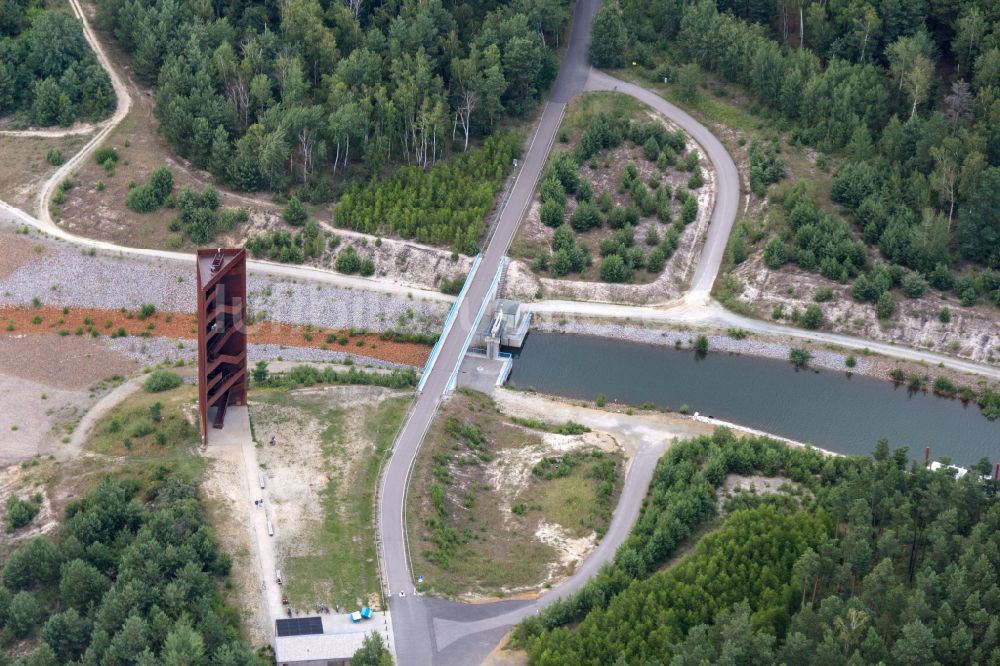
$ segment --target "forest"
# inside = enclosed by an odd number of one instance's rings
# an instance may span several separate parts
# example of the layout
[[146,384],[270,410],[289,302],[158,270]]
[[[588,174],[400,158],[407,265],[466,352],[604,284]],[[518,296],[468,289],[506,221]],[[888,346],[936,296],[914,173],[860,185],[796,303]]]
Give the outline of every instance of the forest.
[[66,11],[47,10],[45,3],[34,0],[6,0],[0,4],[0,116],[14,114],[18,124],[42,126],[69,125],[78,119],[93,121],[104,118],[116,108],[116,98],[109,79],[85,40],[80,23]]
[[[815,148],[822,164],[828,155],[838,158],[831,195],[854,225],[844,229],[876,249],[888,266],[898,266],[897,277],[912,273],[934,288],[954,291],[967,306],[986,298],[1000,305],[1000,277],[992,270],[1000,266],[1000,57],[1000,5],[994,2],[824,2],[804,0],[696,1],[623,0],[620,12],[608,4],[596,19],[591,57],[602,66],[619,67],[632,60],[681,85],[700,69],[742,87],[750,99],[750,109],[787,134],[790,142]],[[781,252],[802,267],[846,282],[871,267],[856,262],[839,226],[822,215],[807,222],[811,247],[804,247],[800,229],[785,230],[772,254],[776,264]],[[822,196],[812,191],[796,194],[797,199]]]
[[131,57],[133,71],[141,83],[154,86],[161,132],[175,150],[199,168],[206,168],[233,189],[284,191],[295,185],[303,199],[319,204],[332,199],[336,179],[356,171],[376,177],[387,164],[407,164],[425,170],[452,152],[466,152],[477,138],[490,135],[505,118],[527,113],[555,77],[557,65],[554,53],[569,18],[568,0],[450,3],[433,0],[381,3],[292,0],[280,3],[218,2],[99,0],[99,23]]
[[221,666],[262,666],[265,662],[241,641],[238,613],[224,604],[219,592],[232,566],[229,556],[219,550],[202,512],[195,484],[160,467],[147,487],[128,477],[106,477],[83,496],[67,505],[64,525],[52,536],[40,536],[24,543],[8,557],[0,570],[0,641],[5,647],[28,638],[38,645],[29,655],[15,661],[0,652],[0,663],[30,666],[54,666],[64,663],[162,665],[211,664]]
[[453,247],[453,251],[472,255],[478,252],[479,240],[486,231],[484,220],[493,206],[496,193],[513,158],[519,155],[521,139],[517,134],[506,132],[492,135],[485,140],[482,150],[472,151],[424,171],[417,166],[404,166],[386,178],[352,186],[342,195],[334,211],[334,220],[337,225],[376,235],[393,234],[426,243]]
[[[1000,537],[995,536],[1000,517],[994,483],[980,477],[993,471],[985,458],[958,481],[947,468],[933,472],[910,461],[906,447],[890,451],[887,440],[879,440],[871,457],[825,457],[813,449],[793,448],[763,437],[738,438],[720,428],[710,437],[700,437],[672,446],[657,466],[646,503],[633,531],[613,560],[585,588],[518,626],[514,639],[527,650],[532,664],[669,663],[679,665],[720,662],[751,664],[953,664],[986,663],[1000,658]],[[763,496],[744,491],[724,501],[725,518],[717,516],[716,491],[729,474],[780,476],[788,480],[781,493]],[[669,567],[663,566],[698,533],[709,530],[688,556]]]

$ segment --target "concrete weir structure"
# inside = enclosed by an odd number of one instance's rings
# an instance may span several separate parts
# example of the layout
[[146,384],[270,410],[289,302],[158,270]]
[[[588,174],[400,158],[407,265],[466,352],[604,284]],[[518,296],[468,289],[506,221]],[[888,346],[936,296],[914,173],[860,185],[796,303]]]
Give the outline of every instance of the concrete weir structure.
[[454,370],[448,385],[448,391],[452,390],[458,385],[488,393],[505,382],[512,368],[512,354],[501,351],[501,347],[521,347],[527,334],[531,318],[531,312],[520,301],[499,298],[507,263],[505,258],[500,264],[487,295],[466,340],[466,352]]

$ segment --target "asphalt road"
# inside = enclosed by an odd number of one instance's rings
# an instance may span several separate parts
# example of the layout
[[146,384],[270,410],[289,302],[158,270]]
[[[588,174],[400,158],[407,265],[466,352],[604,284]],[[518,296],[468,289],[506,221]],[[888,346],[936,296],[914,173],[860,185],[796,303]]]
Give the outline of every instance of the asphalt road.
[[[471,281],[452,325],[442,341],[439,355],[401,433],[381,479],[378,515],[380,556],[395,630],[395,650],[400,664],[479,664],[511,626],[557,599],[576,591],[610,559],[636,519],[663,444],[651,441],[643,442],[628,471],[622,494],[607,532],[597,548],[570,578],[532,602],[517,601],[470,605],[413,594],[412,573],[409,569],[403,512],[409,472],[453,370],[462,357],[468,333],[528,205],[559,126],[567,102],[579,92],[616,90],[633,96],[669,118],[698,142],[716,169],[718,179],[715,206],[704,247],[689,290],[683,299],[666,307],[646,308],[606,304],[548,301],[534,305],[536,310],[667,321],[736,325],[751,330],[823,341],[857,348],[866,347],[889,355],[944,363],[952,368],[997,377],[1000,370],[935,354],[837,335],[795,329],[750,319],[726,311],[710,300],[710,291],[717,274],[739,205],[740,185],[737,169],[719,140],[685,112],[651,92],[590,68],[587,53],[591,24],[601,0],[578,0],[574,9],[571,36],[561,67],[506,205],[500,215],[479,269]],[[0,215],[80,245],[132,255],[190,261],[191,255],[126,247],[76,236],[56,226],[48,213],[48,203],[57,184],[92,153],[129,110],[131,101],[126,87],[109,62],[76,0],[69,0],[74,13],[83,21],[85,35],[110,77],[119,102],[115,113],[85,147],[44,183],[39,196],[39,219],[0,200]],[[253,261],[250,270],[395,293],[410,292],[427,298],[444,299],[443,295],[383,281],[351,277],[317,269]],[[37,135],[51,136],[52,131],[39,131]]]
[[[414,595],[413,574],[409,571],[404,512],[408,477],[420,445],[446,389],[451,373],[464,354],[467,337],[476,323],[476,316],[530,201],[563,115],[566,102],[585,88],[590,70],[587,52],[591,24],[601,0],[578,0],[574,9],[570,41],[549,98],[544,107],[527,153],[520,162],[516,179],[505,207],[501,212],[479,267],[458,307],[453,324],[442,341],[437,360],[433,365],[408,419],[395,443],[394,450],[381,478],[378,526],[384,581],[390,593],[389,605],[395,630],[395,651],[400,664],[477,664],[492,649],[503,632],[527,612],[528,604],[516,602],[480,605],[468,605]],[[436,635],[436,624],[444,623],[441,638]],[[463,627],[463,620],[478,620],[473,626]],[[620,506],[615,517],[628,512]]]

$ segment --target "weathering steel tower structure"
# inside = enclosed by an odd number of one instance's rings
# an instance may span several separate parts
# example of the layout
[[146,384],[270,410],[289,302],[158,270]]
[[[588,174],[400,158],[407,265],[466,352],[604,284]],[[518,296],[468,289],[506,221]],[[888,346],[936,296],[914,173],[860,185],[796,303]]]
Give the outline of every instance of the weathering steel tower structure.
[[247,389],[246,288],[246,254],[244,249],[204,249],[197,252],[198,312],[199,403],[203,444],[207,442],[210,416],[214,428],[222,428],[227,407],[231,405],[245,405]]

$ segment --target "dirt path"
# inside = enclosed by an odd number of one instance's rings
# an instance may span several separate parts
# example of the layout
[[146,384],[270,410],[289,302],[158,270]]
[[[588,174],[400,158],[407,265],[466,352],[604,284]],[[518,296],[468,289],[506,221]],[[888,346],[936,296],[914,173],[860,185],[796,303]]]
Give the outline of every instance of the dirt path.
[[267,507],[267,490],[259,487],[259,469],[247,407],[232,407],[227,414],[224,430],[210,430],[208,446],[202,449],[203,455],[212,462],[204,487],[206,493],[217,505],[217,510],[228,519],[222,524],[220,537],[239,562],[233,569],[241,602],[241,611],[246,615],[242,621],[255,643],[270,642],[273,631],[273,620],[283,615],[280,588],[276,581],[276,559],[273,539],[267,532],[267,508],[256,508],[254,502],[263,496]]
[[524,393],[501,388],[494,392],[493,397],[503,412],[523,418],[534,418],[545,422],[557,424],[572,421],[583,424],[595,431],[609,434],[624,445],[628,460],[632,459],[643,442],[667,443],[673,440],[711,434],[715,426],[678,415],[649,411],[628,415],[606,410],[579,406],[568,401],[529,393]]
[[59,138],[67,136],[88,134],[108,121],[103,121],[100,123],[77,123],[68,128],[56,129],[3,130],[0,130],[0,137],[33,138]]
[[57,185],[91,155],[110,133],[128,114],[132,104],[132,99],[124,82],[111,63],[93,30],[79,0],[68,0],[73,13],[81,22],[85,38],[108,75],[117,98],[116,112],[110,118],[103,122],[103,127],[78,153],[64,163],[43,185],[39,194],[37,213],[43,225],[48,227],[47,232],[57,228],[49,212],[49,203]]
[[68,447],[61,452],[63,456],[72,457],[81,451],[83,446],[97,422],[111,410],[121,402],[139,390],[142,386],[145,376],[140,375],[129,380],[114,389],[102,398],[82,417],[71,438]]

